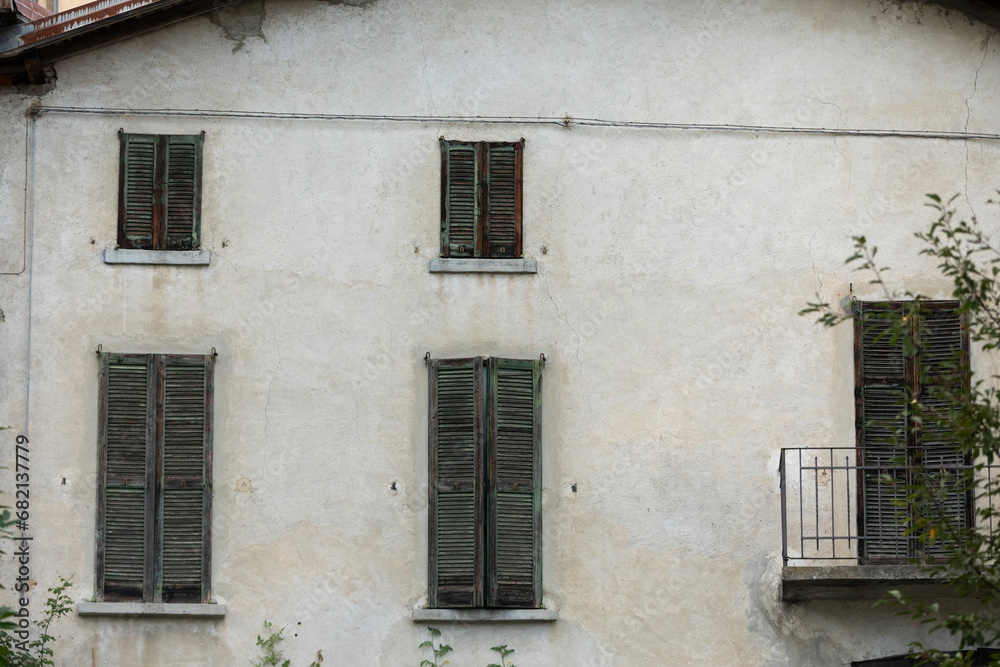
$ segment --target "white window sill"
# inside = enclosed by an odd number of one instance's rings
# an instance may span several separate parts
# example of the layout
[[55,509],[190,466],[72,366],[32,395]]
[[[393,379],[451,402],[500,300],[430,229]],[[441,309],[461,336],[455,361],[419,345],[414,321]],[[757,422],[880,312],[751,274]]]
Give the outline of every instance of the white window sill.
[[455,622],[476,623],[499,622],[552,622],[558,620],[558,610],[545,608],[537,609],[442,609],[422,607],[417,606],[413,611],[413,622]]
[[190,251],[166,250],[118,249],[102,249],[101,256],[103,262],[109,264],[136,264],[159,265],[198,266],[210,264],[211,252],[207,250],[196,250]]
[[503,273],[532,274],[537,273],[537,261],[533,259],[500,259],[478,258],[439,258],[430,260],[429,269],[431,273]]
[[134,616],[157,617],[208,618],[223,618],[226,613],[226,604],[181,604],[159,603],[125,602],[79,602],[77,609],[78,614],[82,616]]

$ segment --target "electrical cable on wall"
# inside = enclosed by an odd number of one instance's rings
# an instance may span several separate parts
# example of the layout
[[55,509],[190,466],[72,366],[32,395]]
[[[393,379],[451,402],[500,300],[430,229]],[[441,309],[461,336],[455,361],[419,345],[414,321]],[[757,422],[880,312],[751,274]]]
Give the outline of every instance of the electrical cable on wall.
[[703,123],[677,123],[642,121],[622,121],[594,118],[527,116],[516,117],[479,116],[345,114],[175,109],[152,109],[40,106],[35,109],[39,115],[47,113],[72,114],[194,117],[291,120],[476,124],[517,125],[552,125],[567,128],[576,126],[608,128],[721,132],[801,134],[845,136],[913,138],[948,140],[975,140],[1000,141],[1000,134],[956,131],[802,127]]

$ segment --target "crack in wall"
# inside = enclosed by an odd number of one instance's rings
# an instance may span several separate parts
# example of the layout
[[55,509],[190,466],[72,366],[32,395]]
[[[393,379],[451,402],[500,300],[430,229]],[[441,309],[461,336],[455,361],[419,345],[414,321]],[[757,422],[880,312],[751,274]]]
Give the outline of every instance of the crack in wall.
[[[983,54],[981,62],[975,73],[972,94],[965,98],[965,103],[967,111],[967,115],[963,131],[967,132],[971,118],[971,108],[970,101],[978,93],[978,80],[980,73],[984,66],[988,54],[989,44],[992,38],[992,34],[986,36],[983,46]],[[966,202],[975,219],[975,212],[969,196],[969,177],[968,173],[969,165],[969,143],[967,139],[964,141],[965,149],[965,158],[964,173],[965,179],[964,192]]]

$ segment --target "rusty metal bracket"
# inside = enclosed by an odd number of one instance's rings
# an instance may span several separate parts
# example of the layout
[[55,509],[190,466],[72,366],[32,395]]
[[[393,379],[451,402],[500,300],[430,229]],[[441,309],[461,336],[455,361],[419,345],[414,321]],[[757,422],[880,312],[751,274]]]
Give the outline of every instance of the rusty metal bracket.
[[429,365],[430,361],[430,351],[426,352],[423,358],[425,362],[425,365]]
[[99,344],[97,349],[96,352],[97,355],[101,355],[103,350],[103,346],[100,344]]
[[546,362],[546,358],[543,352],[539,356],[539,361],[542,366],[544,366]]
[[211,354],[213,358],[213,359],[218,357],[218,354],[215,347],[213,346],[211,350]]

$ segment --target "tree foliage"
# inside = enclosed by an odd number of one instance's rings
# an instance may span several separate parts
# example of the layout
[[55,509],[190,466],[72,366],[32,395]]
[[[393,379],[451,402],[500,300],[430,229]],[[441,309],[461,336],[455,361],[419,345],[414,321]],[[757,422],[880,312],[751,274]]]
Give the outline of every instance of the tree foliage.
[[[903,409],[911,428],[932,428],[948,431],[971,466],[957,474],[931,470],[918,461],[916,473],[906,485],[906,500],[899,503],[911,508],[905,520],[907,533],[925,547],[944,541],[946,556],[922,562],[934,576],[947,581],[957,596],[979,602],[978,612],[945,612],[938,603],[913,602],[902,591],[893,591],[888,602],[899,606],[900,613],[910,616],[934,631],[947,631],[958,641],[958,652],[940,652],[915,643],[910,646],[929,665],[944,667],[970,667],[975,647],[1000,646],[1000,623],[992,610],[1000,609],[1000,571],[997,567],[1000,550],[1000,480],[986,472],[1000,457],[1000,396],[996,387],[1000,376],[979,377],[972,375],[969,385],[920,383],[931,387],[929,395],[907,395]],[[953,206],[955,196],[946,201],[933,194],[926,197],[936,216],[927,229],[915,235],[924,244],[920,254],[936,259],[939,272],[951,281],[952,298],[958,301],[975,347],[988,352],[1000,348],[1000,249],[984,233],[974,215],[969,221],[959,219]],[[889,326],[885,335],[902,344],[904,355],[915,357],[917,369],[924,369],[920,339],[920,304],[929,298],[914,292],[893,293],[886,284],[886,268],[878,263],[878,248],[860,236],[854,238],[855,250],[845,263],[870,276],[870,282],[880,288],[886,300],[903,300],[907,306],[895,313],[885,313]],[[944,497],[956,487],[971,490],[973,526],[956,526],[943,509]],[[822,325],[834,326],[855,316],[851,306],[838,310],[818,299],[801,312],[815,314]],[[962,372],[958,354],[946,364],[945,371]],[[906,433],[896,432],[897,442],[905,443]],[[900,481],[884,477],[885,482],[900,485]],[[989,664],[1000,666],[1000,655]]]

